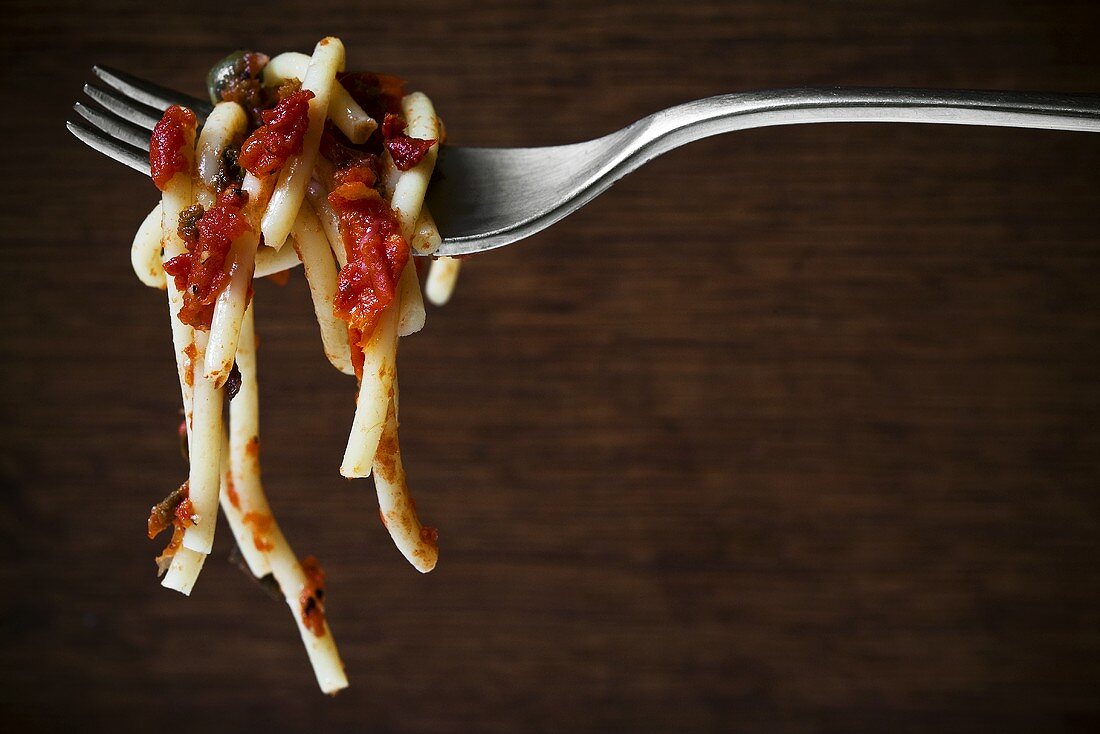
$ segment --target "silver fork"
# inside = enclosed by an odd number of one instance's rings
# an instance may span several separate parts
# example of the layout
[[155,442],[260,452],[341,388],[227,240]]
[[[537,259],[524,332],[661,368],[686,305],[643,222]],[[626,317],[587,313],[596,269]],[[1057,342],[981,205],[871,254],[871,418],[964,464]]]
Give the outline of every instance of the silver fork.
[[[646,117],[609,135],[576,144],[535,148],[483,148],[442,146],[427,200],[444,240],[438,255],[474,254],[519,241],[557,222],[608,189],[614,182],[656,157],[686,143],[722,133],[768,126],[831,122],[898,122],[994,126],[1100,132],[1100,95],[1083,95],[988,91],[840,87],[773,90],[715,96],[675,106]],[[162,111],[174,103],[191,108],[202,122],[212,109],[210,103],[99,65],[92,70],[107,89],[86,85],[83,92],[99,106],[73,105],[82,119],[67,121],[67,128],[89,146],[147,175],[150,132]]]

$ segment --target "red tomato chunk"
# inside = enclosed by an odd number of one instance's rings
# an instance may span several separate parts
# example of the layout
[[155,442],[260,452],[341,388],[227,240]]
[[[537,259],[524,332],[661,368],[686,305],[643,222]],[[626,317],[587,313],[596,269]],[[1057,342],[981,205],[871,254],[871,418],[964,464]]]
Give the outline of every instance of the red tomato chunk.
[[398,281],[409,257],[409,246],[400,233],[400,226],[392,210],[376,191],[359,180],[342,184],[328,196],[340,219],[340,228],[347,256],[347,265],[340,270],[337,294],[334,305],[335,313],[361,334],[362,344],[369,340],[381,313],[395,299]]
[[168,260],[164,266],[165,272],[173,277],[177,289],[183,294],[183,305],[179,313],[180,321],[195,328],[206,329],[210,327],[216,299],[229,282],[229,275],[224,271],[226,259],[234,240],[248,230],[248,224],[241,210],[248,198],[240,189],[233,187],[222,192],[213,206],[194,223],[195,235],[187,243],[187,252]]
[[242,168],[259,177],[269,175],[282,167],[291,156],[301,152],[308,123],[309,101],[316,95],[308,90],[299,90],[280,100],[275,107],[262,113],[264,124],[252,133],[242,145],[238,163]]
[[182,151],[188,140],[190,134],[196,129],[196,119],[194,113],[189,109],[174,105],[168,108],[155,126],[151,137],[149,156],[151,176],[158,189],[164,191],[175,173],[190,173],[187,158]]

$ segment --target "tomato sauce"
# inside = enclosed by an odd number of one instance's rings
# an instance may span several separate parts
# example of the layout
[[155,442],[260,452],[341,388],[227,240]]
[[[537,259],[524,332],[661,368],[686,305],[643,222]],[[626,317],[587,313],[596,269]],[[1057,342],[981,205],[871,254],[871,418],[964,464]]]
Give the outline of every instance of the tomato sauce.
[[432,139],[413,138],[405,134],[406,123],[403,117],[395,114],[387,114],[382,125],[383,138],[386,149],[390,154],[396,167],[402,171],[410,170],[422,160],[436,141]]
[[[362,380],[365,361],[365,356],[362,349],[351,349],[351,359],[355,376],[358,382]],[[361,332],[349,325],[348,332],[349,343],[353,345],[359,345],[364,341]]]
[[[186,346],[183,351],[185,357],[184,372],[184,381],[187,387],[193,387],[194,383],[194,378],[195,366],[198,354],[197,349],[193,341],[190,341]],[[186,432],[187,424],[185,419],[185,423],[181,424],[182,436],[186,439]]]
[[320,140],[320,154],[334,165],[333,187],[337,188],[347,183],[362,183],[368,187],[374,187],[380,178],[380,165],[378,156],[353,145],[347,139],[332,123],[328,122]]
[[304,138],[308,125],[309,101],[316,95],[308,90],[298,90],[279,100],[273,109],[262,112],[263,125],[254,131],[243,143],[237,161],[241,168],[259,177],[270,175],[283,166],[289,158],[302,150]]
[[227,473],[225,478],[226,482],[226,491],[227,497],[231,505],[239,511],[241,508],[239,495],[235,488],[235,486],[231,474]]
[[174,105],[167,109],[162,117],[155,125],[150,142],[149,159],[151,176],[158,189],[164,191],[174,175],[181,172],[190,174],[188,159],[182,151],[196,126],[195,114],[189,109]]
[[242,517],[242,522],[251,529],[253,538],[253,543],[256,549],[261,552],[267,552],[275,548],[274,543],[270,541],[268,535],[274,523],[274,519],[269,513],[249,512]]
[[174,528],[170,541],[156,560],[162,572],[166,570],[169,562],[181,546],[186,528],[194,524],[194,509],[189,496],[189,484],[186,482],[166,498],[152,507],[147,523],[147,535],[151,540],[169,527]]
[[300,612],[302,621],[305,627],[318,637],[324,636],[325,628],[324,602],[325,586],[325,574],[317,559],[313,556],[309,556],[301,561],[302,568],[307,578],[306,586],[302,590],[299,597]]
[[395,299],[400,275],[409,258],[409,246],[400,233],[400,226],[393,212],[377,191],[359,180],[339,185],[329,196],[329,201],[338,215],[348,263],[340,270],[334,312],[360,334],[360,346],[369,340],[380,315]]
[[396,167],[402,171],[407,171],[416,166],[425,156],[436,141],[432,139],[423,139],[413,138],[402,134],[386,140],[385,144],[387,149],[390,153]]
[[249,229],[242,209],[248,198],[246,193],[235,187],[222,191],[214,205],[194,222],[195,236],[192,241],[186,243],[188,251],[169,260],[164,265],[165,272],[174,278],[176,288],[182,293],[183,303],[178,316],[182,322],[198,329],[209,329],[217,297],[231,280],[224,270],[225,262],[233,241]]
[[[401,232],[396,216],[377,190],[381,177],[381,157],[388,149],[401,171],[418,164],[435,141],[418,140],[404,135],[406,124],[401,109],[401,100],[404,95],[404,81],[397,77],[372,73],[343,73],[337,76],[341,84],[364,110],[382,124],[364,144],[354,145],[332,124],[326,125],[320,144],[321,155],[333,164],[334,170],[329,202],[338,216],[348,264],[340,270],[334,313],[348,323],[350,341],[359,347],[369,341],[382,312],[394,301],[400,276],[409,259],[409,247]],[[362,355],[360,350],[352,350],[353,362],[357,375],[362,376]]]

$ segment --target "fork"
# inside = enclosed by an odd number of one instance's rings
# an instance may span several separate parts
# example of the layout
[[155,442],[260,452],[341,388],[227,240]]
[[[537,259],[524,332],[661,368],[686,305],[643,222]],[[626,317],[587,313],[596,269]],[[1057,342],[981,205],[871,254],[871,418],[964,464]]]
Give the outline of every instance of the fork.
[[[444,241],[435,255],[464,255],[482,252],[524,239],[564,218],[608,189],[616,181],[656,157],[682,145],[716,134],[769,126],[832,122],[901,122],[992,126],[1100,132],[1100,95],[920,89],[835,87],[770,90],[716,96],[689,102],[654,113],[604,137],[568,145],[531,148],[488,148],[441,146],[427,201]],[[207,102],[100,65],[92,70],[106,89],[86,84],[83,91],[97,106],[76,102],[74,109],[82,119],[67,121],[68,130],[89,146],[147,175],[150,132],[164,109],[174,104],[191,108],[202,123],[213,107]]]

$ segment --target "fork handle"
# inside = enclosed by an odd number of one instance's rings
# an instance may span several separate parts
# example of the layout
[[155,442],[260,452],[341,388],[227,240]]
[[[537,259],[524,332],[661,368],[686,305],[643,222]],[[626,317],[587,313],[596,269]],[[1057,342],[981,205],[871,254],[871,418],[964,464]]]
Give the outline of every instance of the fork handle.
[[631,125],[639,135],[634,168],[656,156],[687,143],[717,134],[767,126],[835,122],[897,122],[993,126],[1100,132],[1100,95],[1057,94],[1017,92],[887,88],[836,87],[832,88],[802,88],[722,95],[693,101],[660,111]]

